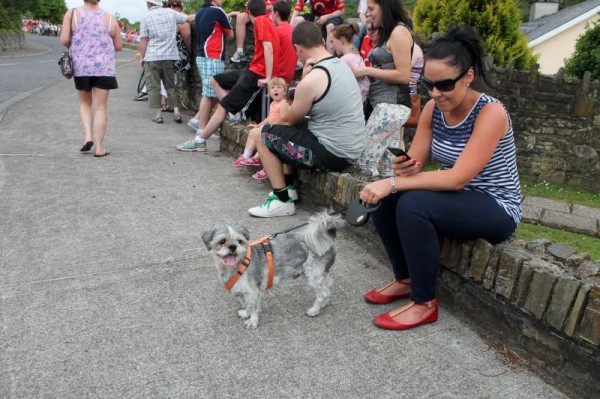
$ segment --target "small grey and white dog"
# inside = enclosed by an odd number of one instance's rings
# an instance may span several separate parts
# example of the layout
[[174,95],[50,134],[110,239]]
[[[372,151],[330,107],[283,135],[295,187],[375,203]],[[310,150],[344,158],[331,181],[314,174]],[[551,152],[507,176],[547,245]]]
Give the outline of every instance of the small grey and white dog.
[[[316,300],[306,313],[309,316],[316,316],[328,303],[333,282],[329,271],[335,260],[336,253],[335,246],[336,231],[346,225],[340,214],[332,215],[322,211],[312,216],[306,226],[287,232],[276,234],[270,241],[274,265],[273,287],[290,278],[295,278],[301,275],[306,276],[308,284],[316,293]],[[241,303],[242,309],[238,311],[238,315],[245,320],[243,327],[253,329],[257,328],[263,293],[267,288],[269,269],[265,252],[260,245],[252,247],[250,261],[247,269],[231,287],[231,291]],[[207,248],[214,256],[221,283],[225,285],[238,271],[246,255],[249,242],[249,234],[247,228],[237,225],[225,225],[203,233],[202,238]]]

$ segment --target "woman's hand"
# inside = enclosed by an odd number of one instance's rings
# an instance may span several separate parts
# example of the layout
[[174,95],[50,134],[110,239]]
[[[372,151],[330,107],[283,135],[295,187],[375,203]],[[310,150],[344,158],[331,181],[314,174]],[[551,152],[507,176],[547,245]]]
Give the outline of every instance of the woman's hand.
[[368,71],[369,67],[356,67],[358,68],[353,68],[352,70],[356,78],[360,78],[366,76],[368,76]]
[[385,179],[370,183],[365,186],[359,194],[359,196],[362,202],[368,204],[376,204],[391,193],[391,185],[390,178],[385,178]]
[[392,169],[396,176],[409,176],[414,175],[418,173],[422,170],[422,163],[414,159],[408,159],[403,155],[398,156],[394,156],[391,158],[392,162]]

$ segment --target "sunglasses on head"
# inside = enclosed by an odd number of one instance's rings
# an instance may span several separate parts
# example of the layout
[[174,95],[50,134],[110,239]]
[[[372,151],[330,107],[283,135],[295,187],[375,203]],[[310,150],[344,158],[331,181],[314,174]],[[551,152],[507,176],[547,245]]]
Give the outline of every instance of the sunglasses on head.
[[468,71],[469,71],[470,67],[463,71],[456,79],[445,79],[437,81],[432,81],[424,77],[421,78],[421,83],[423,87],[427,90],[431,92],[435,88],[441,92],[446,92],[454,90],[456,84],[459,80],[465,76]]

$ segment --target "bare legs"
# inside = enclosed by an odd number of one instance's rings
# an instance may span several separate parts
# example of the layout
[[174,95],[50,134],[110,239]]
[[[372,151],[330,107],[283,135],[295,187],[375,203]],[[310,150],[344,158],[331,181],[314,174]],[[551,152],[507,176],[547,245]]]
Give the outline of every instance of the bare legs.
[[211,114],[211,112],[217,102],[217,98],[202,97],[200,103],[199,109],[197,113],[193,118],[199,121],[199,127],[202,131],[206,126]]
[[91,92],[83,91],[78,91],[80,103],[80,115],[85,133],[85,142],[96,140],[96,147],[95,151],[96,155],[103,155],[106,151],[103,144],[107,123],[107,103],[109,90],[101,89],[94,87]]

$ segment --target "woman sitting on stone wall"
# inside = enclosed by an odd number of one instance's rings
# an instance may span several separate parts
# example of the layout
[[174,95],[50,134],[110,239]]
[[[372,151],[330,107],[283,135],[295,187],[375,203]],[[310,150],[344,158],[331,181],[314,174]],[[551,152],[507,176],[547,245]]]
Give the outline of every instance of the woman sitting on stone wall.
[[[438,320],[438,307],[435,292],[440,256],[439,236],[460,240],[485,239],[494,244],[507,239],[515,230],[521,218],[520,189],[511,119],[504,106],[496,99],[475,90],[471,86],[476,76],[480,75],[485,79],[483,67],[483,50],[477,35],[469,28],[454,29],[436,41],[425,56],[425,66],[422,84],[432,98],[423,109],[414,140],[407,156],[401,155],[393,158],[394,176],[366,185],[359,195],[363,202],[371,204],[381,203],[381,207],[373,214],[375,227],[382,240],[393,269],[395,279],[387,285],[373,290],[365,295],[366,301],[376,304],[387,304],[403,298],[410,298],[409,304],[376,317],[373,322],[383,329],[404,330]],[[431,155],[442,164],[442,171],[423,171],[423,164]]]

